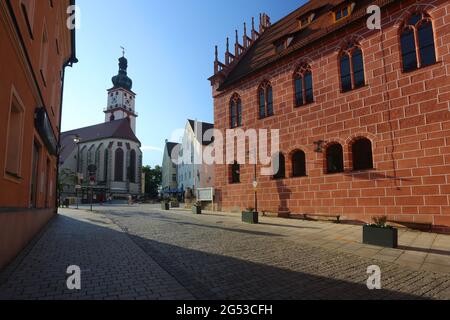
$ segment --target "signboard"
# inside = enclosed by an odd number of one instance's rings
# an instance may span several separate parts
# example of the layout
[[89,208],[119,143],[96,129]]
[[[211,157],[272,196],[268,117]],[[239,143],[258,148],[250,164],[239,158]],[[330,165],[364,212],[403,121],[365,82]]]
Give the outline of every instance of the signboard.
[[50,154],[55,155],[57,154],[57,140],[52,127],[48,114],[44,108],[37,108],[35,112],[35,126],[37,130],[48,150]]
[[81,185],[77,185],[76,184],[75,189],[78,190],[82,189],[82,186]]
[[213,201],[214,199],[214,188],[201,188],[197,189],[197,201]]

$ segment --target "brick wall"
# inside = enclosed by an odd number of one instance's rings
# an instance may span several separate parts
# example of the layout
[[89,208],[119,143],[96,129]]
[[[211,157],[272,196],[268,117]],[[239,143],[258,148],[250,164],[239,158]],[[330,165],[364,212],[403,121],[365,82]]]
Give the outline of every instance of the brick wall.
[[[345,33],[334,34],[303,51],[274,64],[254,74],[222,92],[213,91],[214,97],[215,128],[225,131],[230,126],[229,101],[234,92],[241,96],[243,108],[243,129],[255,128],[280,129],[280,148],[286,157],[286,179],[280,180],[258,176],[259,211],[301,213],[340,214],[347,220],[368,221],[375,215],[388,215],[391,220],[430,223],[437,227],[450,227],[450,80],[450,3],[446,1],[427,1],[427,13],[432,17],[437,57],[437,64],[407,73],[402,72],[399,31],[400,23],[413,1],[403,1],[387,8],[389,12],[383,11],[383,32],[367,30],[364,21],[345,29]],[[216,165],[216,178],[217,200],[222,210],[239,210],[253,205],[253,165],[241,165],[241,184],[229,184],[230,165]],[[341,93],[338,55],[344,40],[356,39],[363,50],[366,86],[346,93]],[[295,109],[293,78],[294,71],[303,62],[308,62],[312,69],[315,103]],[[314,141],[340,142],[344,149],[345,173],[329,175],[325,173],[325,153],[315,153]],[[358,137],[366,137],[372,141],[375,170],[352,172],[351,142]],[[263,80],[269,80],[273,88],[275,116],[259,120],[257,88]],[[290,155],[299,148],[306,153],[307,177],[292,178]]]

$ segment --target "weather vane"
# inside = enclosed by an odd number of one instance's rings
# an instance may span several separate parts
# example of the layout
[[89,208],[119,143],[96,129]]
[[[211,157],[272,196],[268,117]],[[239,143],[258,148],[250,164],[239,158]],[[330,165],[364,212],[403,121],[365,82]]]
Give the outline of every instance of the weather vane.
[[123,56],[124,58],[125,52],[125,48],[123,46],[119,47],[122,49]]

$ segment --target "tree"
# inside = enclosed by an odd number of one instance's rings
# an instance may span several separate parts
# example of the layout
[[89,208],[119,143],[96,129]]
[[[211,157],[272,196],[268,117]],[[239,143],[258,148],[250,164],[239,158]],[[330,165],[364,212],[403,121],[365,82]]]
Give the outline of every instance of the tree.
[[145,175],[145,193],[146,197],[154,199],[158,197],[159,193],[159,189],[161,185],[162,181],[162,169],[161,167],[157,165],[153,170],[150,166],[144,166],[142,170]]
[[61,204],[61,196],[65,189],[70,187],[76,184],[77,182],[77,176],[74,172],[67,168],[65,168],[60,170],[58,177],[57,186],[57,192],[59,201]]

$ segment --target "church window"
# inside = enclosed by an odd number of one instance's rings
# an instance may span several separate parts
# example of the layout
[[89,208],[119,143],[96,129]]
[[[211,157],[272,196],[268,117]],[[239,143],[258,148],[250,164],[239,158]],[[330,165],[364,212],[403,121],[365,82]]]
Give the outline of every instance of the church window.
[[124,174],[123,176],[124,170],[124,151],[120,148],[118,148],[115,153],[115,181],[118,182],[123,182],[124,178]]
[[129,169],[130,175],[129,179],[131,183],[136,183],[136,151],[134,150],[133,149],[130,153],[130,165]]

